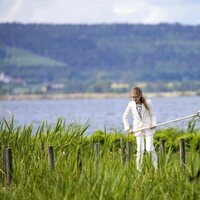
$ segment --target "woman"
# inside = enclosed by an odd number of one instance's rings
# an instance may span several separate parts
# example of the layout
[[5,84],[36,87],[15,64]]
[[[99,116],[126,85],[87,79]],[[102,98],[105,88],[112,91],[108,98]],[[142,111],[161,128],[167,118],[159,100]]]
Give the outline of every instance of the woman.
[[[125,129],[128,133],[134,133],[134,131],[144,128],[149,127],[148,129],[139,132],[135,132],[137,147],[136,164],[138,172],[139,171],[141,171],[142,167],[142,161],[145,148],[145,140],[146,142],[146,150],[147,152],[152,154],[152,159],[155,170],[157,170],[157,156],[154,148],[153,141],[153,136],[155,132],[156,124],[156,118],[154,114],[152,105],[151,100],[143,98],[142,90],[138,87],[134,87],[133,89],[132,87],[131,93],[132,101],[130,101],[124,113],[123,117],[123,121]],[[129,114],[132,114],[133,122],[133,130],[131,130],[128,120],[129,118]]]

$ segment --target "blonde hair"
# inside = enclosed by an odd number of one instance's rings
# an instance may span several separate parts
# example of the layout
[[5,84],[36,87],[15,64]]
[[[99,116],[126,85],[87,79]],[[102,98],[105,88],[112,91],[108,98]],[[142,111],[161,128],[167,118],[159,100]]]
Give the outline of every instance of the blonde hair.
[[145,107],[148,111],[150,109],[146,101],[146,99],[143,95],[141,88],[137,87],[133,87],[131,90],[131,99],[133,95],[133,94],[137,94],[139,96],[140,95],[141,96],[140,101],[143,105],[144,104]]

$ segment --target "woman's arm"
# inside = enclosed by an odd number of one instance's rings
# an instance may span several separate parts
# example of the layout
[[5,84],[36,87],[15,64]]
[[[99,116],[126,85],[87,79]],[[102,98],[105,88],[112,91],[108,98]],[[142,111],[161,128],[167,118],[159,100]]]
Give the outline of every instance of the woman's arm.
[[153,107],[151,100],[150,99],[148,103],[149,107],[149,112],[152,123],[152,126],[156,126],[156,118]]
[[128,120],[129,116],[131,112],[131,108],[130,103],[129,103],[123,115],[123,124],[124,122],[125,131],[129,131],[130,130],[130,126]]

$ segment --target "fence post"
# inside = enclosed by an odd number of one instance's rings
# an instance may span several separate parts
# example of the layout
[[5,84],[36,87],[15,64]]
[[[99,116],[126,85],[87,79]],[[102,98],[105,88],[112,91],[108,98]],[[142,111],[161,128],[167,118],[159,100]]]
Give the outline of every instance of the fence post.
[[10,186],[12,182],[12,174],[13,170],[12,165],[12,152],[11,148],[6,148],[5,151],[5,162],[6,172],[6,176],[7,184]]
[[160,153],[161,155],[165,155],[165,145],[166,139],[160,139]]
[[41,145],[41,154],[43,157],[44,151],[44,142],[42,142]]
[[123,138],[120,138],[121,154],[121,160],[122,166],[124,166],[126,162],[126,153],[125,144]]
[[96,143],[94,144],[95,156],[95,162],[96,168],[98,166],[100,154],[100,143]]
[[98,157],[99,157],[100,151],[100,143],[95,143],[94,148],[95,146],[95,156]]
[[51,170],[55,169],[54,168],[54,151],[53,146],[49,146],[48,150],[49,156],[49,165]]
[[130,161],[131,160],[132,152],[132,141],[127,141],[127,160]]
[[180,141],[180,163],[183,168],[185,168],[185,163],[186,165],[185,158],[185,142],[184,138],[181,138]]
[[82,170],[82,165],[81,154],[81,150],[79,147],[77,155],[77,171],[81,172],[80,171]]
[[100,152],[100,143],[96,143],[94,144],[95,158],[96,164],[100,163],[99,162]]
[[6,185],[7,179],[6,181],[6,150],[7,146],[4,146],[3,151],[3,158],[2,167],[4,173],[2,173],[2,178],[4,182],[4,185]]

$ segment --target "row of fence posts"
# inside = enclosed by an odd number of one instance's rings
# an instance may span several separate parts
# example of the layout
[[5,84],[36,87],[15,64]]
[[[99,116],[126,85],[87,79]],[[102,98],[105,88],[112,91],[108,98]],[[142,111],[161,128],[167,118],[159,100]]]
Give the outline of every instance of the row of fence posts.
[[[126,165],[125,164],[127,160],[129,161],[131,160],[132,150],[132,143],[133,142],[129,141],[128,140],[126,145],[123,139],[124,138],[120,138],[121,154],[122,160],[121,158],[122,162],[122,165]],[[184,138],[181,138],[180,141],[179,145],[180,153],[180,164],[184,169],[185,167],[185,143]],[[165,155],[165,145],[166,139],[160,139],[160,153],[161,155]]]
[[[3,159],[4,167],[6,178],[6,182],[8,186],[10,186],[12,182],[13,167],[12,164],[12,152],[11,148],[9,148],[5,147],[4,150]],[[120,138],[121,154],[121,161],[123,166],[125,165],[126,161],[130,161],[131,160],[132,150],[132,141],[127,141],[126,144],[123,138]],[[185,143],[184,138],[181,138],[180,141],[179,145],[180,153],[180,163],[181,167],[185,168]],[[53,170],[55,165],[54,153],[54,149],[53,146],[49,146],[48,148],[49,166],[51,170]],[[95,158],[95,165],[98,166],[100,154],[100,143],[96,143],[94,144]],[[77,168],[80,172],[82,170],[82,166],[81,151],[82,150],[78,149],[77,158]],[[165,144],[166,140],[165,139],[161,139],[160,142],[160,154],[163,155],[165,154]],[[44,150],[44,143],[42,143],[41,146],[41,151],[43,154]]]

